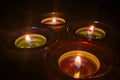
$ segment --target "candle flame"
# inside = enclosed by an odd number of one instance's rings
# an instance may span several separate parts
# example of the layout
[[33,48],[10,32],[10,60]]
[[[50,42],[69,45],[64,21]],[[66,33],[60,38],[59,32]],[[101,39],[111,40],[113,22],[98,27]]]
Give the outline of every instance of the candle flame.
[[77,71],[75,71],[75,73],[73,77],[77,79],[78,78],[80,78],[80,69],[79,71],[81,64],[81,60],[80,56],[77,56],[75,59],[75,66],[77,67]]
[[80,56],[77,56],[75,60],[75,66],[80,67],[81,65],[81,60]]
[[87,30],[87,34],[91,36],[94,30],[94,26],[92,26]]
[[73,77],[77,79],[80,78],[80,72],[76,72]]
[[26,38],[26,42],[30,43],[31,41],[30,36],[28,35],[26,35],[25,40]]
[[52,20],[52,23],[55,24],[56,24],[56,20],[55,16]]

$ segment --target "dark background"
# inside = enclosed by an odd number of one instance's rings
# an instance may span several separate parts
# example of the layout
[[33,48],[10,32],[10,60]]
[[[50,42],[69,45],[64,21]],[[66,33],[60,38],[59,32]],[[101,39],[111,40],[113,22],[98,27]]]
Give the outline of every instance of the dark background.
[[[86,20],[84,19],[98,20],[111,25],[112,28],[108,30],[112,32],[110,39],[106,44],[115,51],[118,57],[120,56],[120,52],[119,48],[120,42],[119,43],[120,39],[119,37],[120,33],[119,18],[120,20],[119,13],[119,4],[117,0],[75,0],[34,0],[24,1],[18,0],[14,1],[10,0],[11,1],[1,0],[0,3],[0,32],[1,34],[6,33],[17,31],[18,31],[26,26],[26,27],[30,26],[35,25],[35,23],[36,15],[40,15],[39,16],[45,13],[52,12],[54,11],[61,12],[69,14],[73,17],[74,17],[78,20]],[[44,69],[38,69],[39,67],[42,68],[45,66],[41,67],[41,65],[43,62],[36,67],[33,66],[35,61],[36,61],[35,65],[41,60],[43,60],[38,58],[34,61],[33,62],[30,56],[31,61],[21,60],[19,56],[19,59],[15,58],[14,59],[8,56],[9,53],[9,55],[13,52],[10,52],[3,49],[5,48],[1,48],[0,56],[1,62],[0,74],[2,74],[0,77],[8,80],[16,80],[21,79],[19,80],[28,79],[35,80],[44,79]],[[0,44],[2,46],[8,46],[4,44],[5,42],[1,40]],[[34,75],[34,71],[36,71],[35,73]],[[0,38],[1,39],[2,39],[2,37]],[[39,60],[38,62],[37,59]],[[38,77],[41,76],[43,77]]]

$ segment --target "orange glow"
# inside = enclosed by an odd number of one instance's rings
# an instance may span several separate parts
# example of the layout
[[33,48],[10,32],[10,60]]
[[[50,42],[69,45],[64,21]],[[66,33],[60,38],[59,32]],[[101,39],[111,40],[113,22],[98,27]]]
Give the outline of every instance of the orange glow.
[[80,56],[77,56],[75,60],[75,66],[80,67],[81,65],[81,60]]
[[76,72],[74,75],[74,78],[77,78],[75,79],[80,78],[80,72]]
[[92,26],[87,30],[87,34],[90,35],[92,34],[94,30],[94,26]]
[[55,24],[56,24],[56,20],[55,16],[52,20],[52,23]]

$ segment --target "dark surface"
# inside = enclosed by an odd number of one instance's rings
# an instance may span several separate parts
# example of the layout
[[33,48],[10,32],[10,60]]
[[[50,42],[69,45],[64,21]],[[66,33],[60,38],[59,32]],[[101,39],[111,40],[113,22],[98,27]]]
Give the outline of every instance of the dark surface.
[[[43,51],[39,51],[35,49],[35,51],[31,52],[28,50],[19,51],[14,51],[13,48],[9,48],[11,47],[5,43],[7,42],[3,39],[1,38],[5,37],[9,37],[8,34],[13,34],[13,33],[18,31],[19,34],[21,28],[22,30],[23,28],[35,26],[40,24],[39,21],[35,21],[41,19],[41,16],[45,13],[56,11],[59,12],[66,13],[69,15],[65,15],[67,18],[69,22],[67,22],[67,25],[69,25],[69,23],[79,21],[86,20],[98,20],[111,25],[111,27],[109,30],[111,33],[109,39],[110,40],[104,41],[106,45],[115,51],[115,53],[119,59],[120,55],[120,49],[119,51],[120,39],[119,37],[120,33],[120,29],[119,20],[120,18],[118,14],[119,14],[119,8],[118,4],[119,4],[117,0],[112,1],[108,1],[100,0],[96,1],[90,0],[91,1],[84,0],[80,1],[72,0],[40,0],[20,1],[14,1],[10,0],[10,1],[1,0],[0,3],[0,37],[1,35],[0,42],[0,68],[0,78],[4,80],[49,80],[47,77],[47,76],[44,69],[44,53]],[[114,72],[114,69],[109,76],[114,75],[109,80],[117,80],[120,75],[120,72],[118,68],[119,64],[115,63],[116,68]],[[68,39],[66,31],[66,29],[64,29],[60,32],[59,33],[59,38],[57,38],[61,40],[65,39]],[[120,61],[118,58],[117,61]],[[10,37],[8,40],[11,39]],[[108,79],[108,76],[107,78],[104,79]]]

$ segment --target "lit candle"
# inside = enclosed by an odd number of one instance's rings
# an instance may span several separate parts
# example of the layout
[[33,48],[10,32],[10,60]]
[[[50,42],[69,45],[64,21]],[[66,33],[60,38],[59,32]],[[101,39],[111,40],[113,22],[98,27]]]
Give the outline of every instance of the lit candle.
[[75,59],[75,66],[77,66],[79,68],[81,64],[81,60],[80,56],[77,56]]
[[106,34],[104,30],[94,26],[93,24],[92,26],[88,27],[83,27],[76,30],[75,33],[76,35],[90,39],[100,39],[104,37],[105,37]]
[[37,34],[25,34],[27,35],[23,35],[19,37],[15,40],[15,43],[16,47],[23,48],[33,48],[37,47],[42,46],[45,44],[46,44],[46,39],[43,35]]
[[94,74],[99,70],[100,66],[100,62],[98,58],[94,55],[91,53],[85,51],[77,50],[72,50],[74,51],[69,51],[64,53],[58,60],[58,66],[60,67],[61,71],[62,71],[67,75],[71,76],[76,79],[81,78],[83,78],[87,76],[87,77]]
[[27,44],[31,44],[32,40],[31,42],[31,39],[29,35],[26,35],[25,39]]
[[56,19],[55,16],[52,20],[52,24],[56,24]]
[[75,65],[77,68],[77,69],[73,77],[76,78],[80,78],[80,70],[79,72],[81,64],[81,60],[80,56],[77,56],[75,59]]
[[58,17],[50,17],[43,19],[41,22],[41,23],[51,25],[55,25],[64,24],[65,22],[66,21],[62,18]]
[[92,36],[94,30],[94,26],[90,26],[92,27],[88,28],[87,32],[88,36]]

